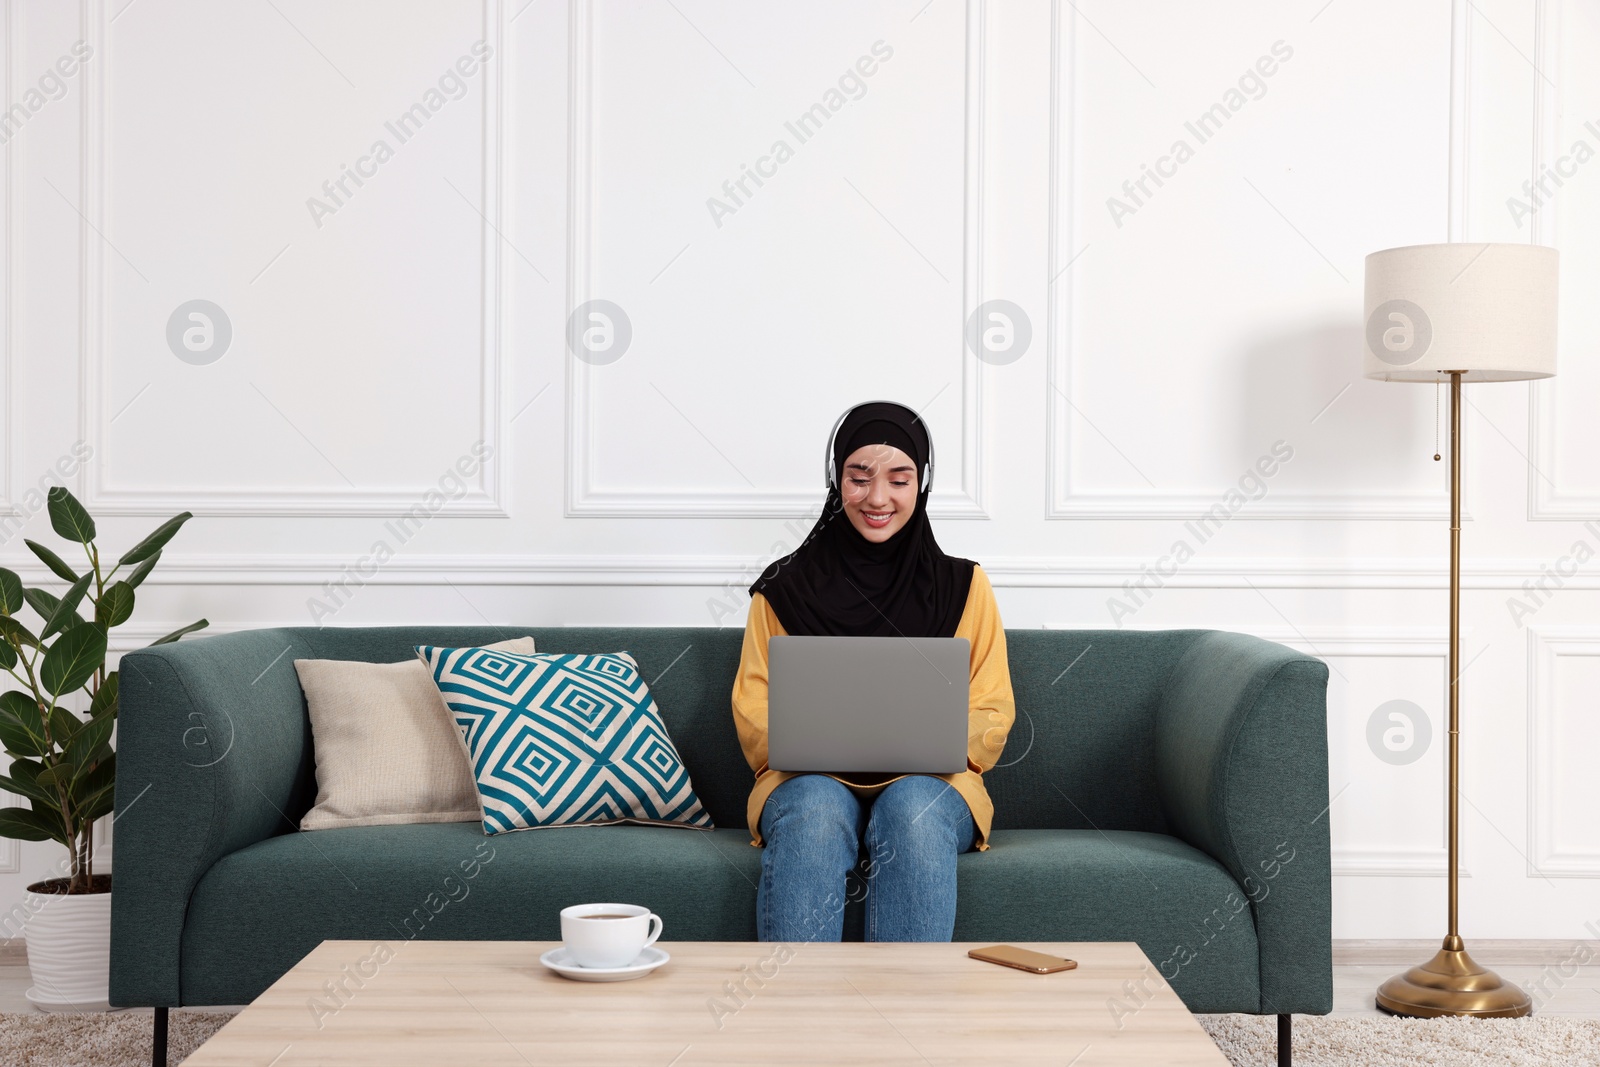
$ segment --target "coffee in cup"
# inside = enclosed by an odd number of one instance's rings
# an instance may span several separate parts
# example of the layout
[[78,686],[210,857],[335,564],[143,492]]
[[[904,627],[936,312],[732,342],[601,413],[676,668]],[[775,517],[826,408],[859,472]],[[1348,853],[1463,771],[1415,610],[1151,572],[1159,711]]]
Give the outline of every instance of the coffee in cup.
[[655,942],[662,932],[663,921],[646,907],[626,904],[597,903],[569,906],[560,912],[562,939],[574,963],[585,968],[619,968],[633,963],[644,949]]

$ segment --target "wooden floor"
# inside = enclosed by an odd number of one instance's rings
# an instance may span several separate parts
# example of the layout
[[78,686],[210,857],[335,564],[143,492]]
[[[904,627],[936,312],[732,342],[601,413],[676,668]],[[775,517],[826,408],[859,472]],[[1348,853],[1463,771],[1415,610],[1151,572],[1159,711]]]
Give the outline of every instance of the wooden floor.
[[[1486,941],[1468,942],[1467,949],[1476,961],[1521,986],[1532,997],[1536,1014],[1600,1017],[1600,944],[1563,941]],[[1440,946],[1438,941],[1336,941],[1334,951],[1334,1015],[1382,1015],[1373,1002],[1374,991],[1386,979],[1431,958]],[[1590,964],[1578,966],[1578,959],[1589,958]]]
[[[1575,943],[1546,941],[1481,941],[1468,944],[1475,958],[1530,991],[1538,1013],[1600,1018],[1600,945],[1588,944],[1594,961],[1586,966],[1575,966]],[[1334,1014],[1342,1016],[1381,1015],[1373,1003],[1373,992],[1383,980],[1413,964],[1425,961],[1438,947],[1435,941],[1351,941],[1335,943]],[[24,995],[29,983],[26,963],[17,952],[0,951],[0,1012],[24,1012],[34,1010]]]

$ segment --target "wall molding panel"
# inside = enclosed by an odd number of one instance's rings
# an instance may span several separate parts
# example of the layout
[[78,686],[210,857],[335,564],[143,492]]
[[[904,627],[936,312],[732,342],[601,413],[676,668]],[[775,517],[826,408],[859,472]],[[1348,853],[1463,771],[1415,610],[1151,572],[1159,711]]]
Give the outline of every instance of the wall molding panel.
[[[105,389],[108,268],[119,254],[107,247],[115,227],[108,215],[107,191],[112,162],[108,137],[108,99],[116,74],[109,0],[87,0],[88,38],[95,49],[94,60],[83,65],[84,120],[82,126],[84,287],[82,305],[83,341],[80,358],[82,436],[94,450],[95,461],[88,466],[83,487],[85,506],[98,515],[167,515],[186,509],[198,515],[315,518],[350,516],[401,516],[421,502],[429,486],[409,490],[293,487],[229,490],[178,485],[115,485],[107,479],[109,423],[116,415]],[[447,501],[435,514],[471,517],[506,517],[508,475],[501,395],[506,356],[503,348],[504,284],[501,256],[505,154],[503,148],[504,94],[508,80],[501,70],[511,59],[504,43],[502,0],[481,0],[481,30],[494,50],[493,61],[482,64],[482,228],[479,370],[479,439],[492,448],[474,483],[462,497]]]
[[[362,582],[371,585],[718,585],[751,582],[774,557],[730,555],[519,555],[515,553],[399,553]],[[1281,589],[1448,590],[1445,560],[1419,562],[1402,558],[1324,558],[1320,560],[1267,560],[1257,557],[1216,557],[1186,565],[1162,589]],[[166,554],[146,585],[322,585],[353,566],[363,553],[241,553]],[[1123,582],[1138,576],[1148,561],[1113,557],[1007,557],[986,552],[980,563],[996,587],[1008,589],[1122,589]],[[1470,590],[1522,590],[1523,582],[1540,576],[1547,560],[1479,560],[1461,564],[1461,586]],[[30,582],[54,582],[54,576],[29,555],[0,556],[0,561]],[[1600,573],[1578,573],[1561,590],[1600,590]]]
[[[1078,94],[1070,69],[1076,57],[1075,6],[1052,4],[1053,28],[1050,77],[1049,221],[1047,227],[1049,291],[1047,295],[1045,413],[1047,442],[1045,451],[1046,519],[1192,519],[1218,504],[1231,486],[1221,486],[1213,493],[1167,493],[1155,491],[1093,493],[1074,488],[1071,475],[1076,405],[1071,395],[1074,351],[1074,277],[1066,268],[1088,248],[1075,240],[1076,138]],[[1271,492],[1237,511],[1233,518],[1252,520],[1319,519],[1354,521],[1413,520],[1448,520],[1449,488],[1447,472],[1441,473],[1437,490],[1426,492],[1379,492],[1295,494]],[[1452,234],[1457,226],[1465,189],[1466,139],[1452,136],[1449,167]],[[1464,74],[1449,85],[1453,123],[1458,114],[1464,130],[1469,81]],[[1463,31],[1452,40],[1452,69],[1469,71],[1470,37]],[[1456,10],[1464,12],[1463,0],[1454,0]],[[1463,501],[1463,517],[1471,518]]]
[[[362,580],[363,585],[416,586],[459,584],[530,586],[698,586],[747,585],[773,558],[769,556],[542,554],[399,554]],[[1396,558],[1264,559],[1256,557],[1219,557],[1192,562],[1162,587],[1168,589],[1255,589],[1447,590],[1447,563]],[[320,585],[353,569],[362,552],[346,554],[167,554],[144,584],[184,586]],[[1101,557],[1013,557],[985,554],[982,564],[996,588],[1076,588],[1120,591],[1123,582],[1138,576],[1148,561]],[[1522,591],[1522,583],[1541,576],[1547,560],[1479,560],[1462,564],[1462,589]],[[0,561],[31,583],[56,580],[31,556],[14,555]],[[1600,572],[1581,572],[1563,585],[1563,591],[1600,590]]]
[[[1600,626],[1529,626],[1527,639],[1528,657],[1528,741],[1527,796],[1529,856],[1528,876],[1546,878],[1600,878],[1600,848],[1575,846],[1559,840],[1554,823],[1558,802],[1557,789],[1561,783],[1557,757],[1563,747],[1557,731],[1562,710],[1555,702],[1557,668],[1561,659],[1600,657]],[[1592,801],[1585,812],[1569,812],[1569,817],[1593,821]],[[1565,714],[1593,714],[1592,707],[1583,708],[1568,704]]]
[[[1555,397],[1563,385],[1560,378],[1529,382],[1529,429],[1528,520],[1600,520],[1600,491],[1563,489],[1558,480],[1560,471]],[[1582,110],[1567,99],[1564,90],[1570,86],[1561,59],[1560,30],[1564,0],[1538,0],[1534,8],[1536,42],[1533,62],[1543,77],[1534,72],[1533,148],[1530,178],[1535,181],[1554,164],[1560,152],[1561,119],[1564,114],[1582,115]],[[1529,243],[1560,248],[1562,196],[1556,196],[1539,207],[1532,220]],[[1569,342],[1565,354],[1569,360],[1582,351]]]
[[[0,209],[4,215],[0,244],[0,314],[4,314],[0,334],[0,435],[0,518],[23,515],[19,499],[24,492],[21,410],[16,401],[21,377],[15,358],[17,347],[15,280],[15,233],[19,220],[16,210],[16,175],[21,171],[17,157],[24,151],[23,142],[13,135],[6,142],[0,168]],[[0,113],[10,114],[22,47],[13,0],[0,0],[0,18],[4,24],[5,44],[0,53],[3,82],[0,86]],[[5,855],[7,846],[0,846],[0,856]],[[0,873],[4,873],[4,860],[0,858]],[[14,841],[7,845],[14,851]]]
[[[596,431],[593,378],[606,371],[566,353],[566,481],[565,514],[570,517],[610,517],[731,518],[805,516],[817,513],[817,490],[740,490],[725,492],[665,489],[651,492],[607,490],[596,487],[592,443]],[[566,313],[603,294],[594,290],[591,242],[594,213],[592,72],[593,66],[592,0],[569,0],[569,155]],[[964,324],[984,298],[983,269],[986,235],[984,220],[984,174],[985,20],[987,0],[967,0],[964,109],[964,221],[961,319]],[[943,466],[928,504],[931,517],[988,519],[984,488],[984,366],[969,354],[963,336],[950,336],[949,345],[961,352],[961,459],[959,489],[949,490],[951,470]]]

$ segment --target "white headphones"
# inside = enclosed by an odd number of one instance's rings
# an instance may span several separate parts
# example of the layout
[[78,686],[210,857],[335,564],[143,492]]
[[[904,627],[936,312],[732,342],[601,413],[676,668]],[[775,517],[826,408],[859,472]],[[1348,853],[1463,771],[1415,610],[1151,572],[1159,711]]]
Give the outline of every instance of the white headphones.
[[[882,403],[891,404],[911,413],[916,421],[922,422],[920,414],[908,406],[895,401],[880,400],[858,403],[848,408],[836,420],[830,433],[825,454],[825,485],[829,488],[837,488],[836,473],[834,469],[833,458],[837,435],[843,423],[850,413],[860,407],[872,403]],[[927,438],[928,454],[925,462],[919,487],[919,493],[927,492],[932,487],[934,464],[934,448],[931,434],[924,423],[925,434]]]

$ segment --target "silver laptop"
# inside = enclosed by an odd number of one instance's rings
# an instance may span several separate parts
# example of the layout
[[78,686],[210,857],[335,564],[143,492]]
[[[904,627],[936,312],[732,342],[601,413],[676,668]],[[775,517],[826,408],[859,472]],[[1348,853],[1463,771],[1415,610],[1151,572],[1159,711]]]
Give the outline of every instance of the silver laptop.
[[955,773],[967,769],[970,646],[967,638],[776,636],[769,639],[769,765],[775,770],[801,772]]

